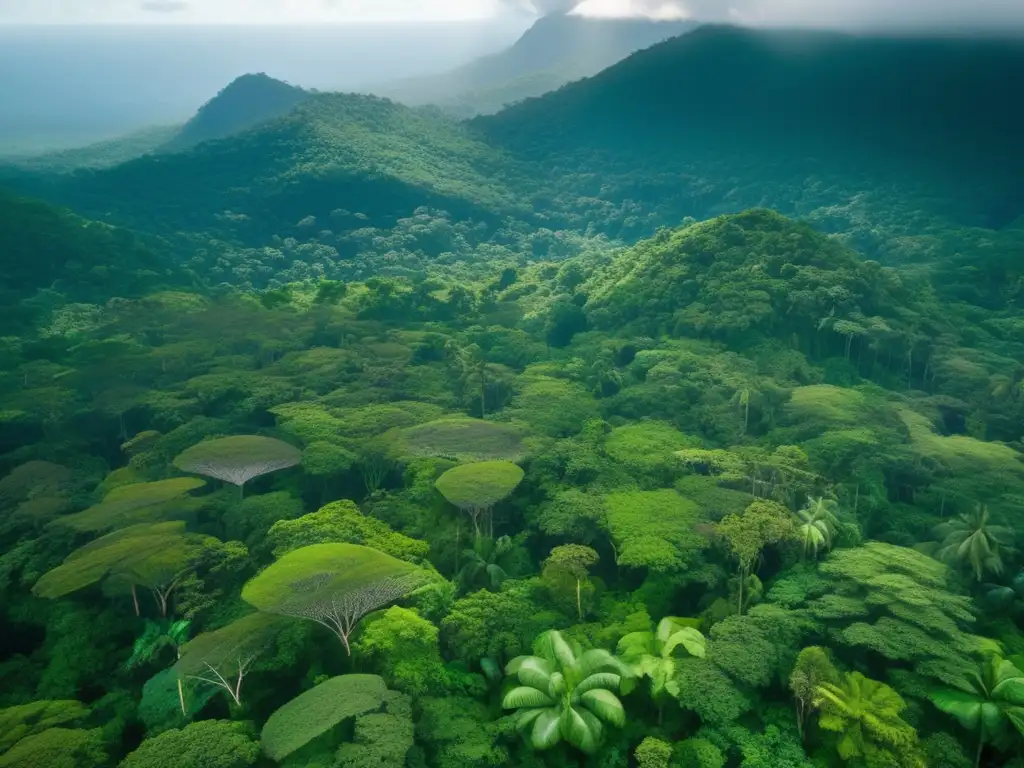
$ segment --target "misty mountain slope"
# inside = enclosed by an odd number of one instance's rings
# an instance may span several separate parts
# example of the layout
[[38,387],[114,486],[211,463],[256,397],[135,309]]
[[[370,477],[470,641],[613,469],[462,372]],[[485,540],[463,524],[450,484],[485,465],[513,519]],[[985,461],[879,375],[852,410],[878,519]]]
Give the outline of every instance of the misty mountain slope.
[[636,18],[610,19],[554,14],[540,18],[514,45],[503,51],[479,59],[446,73],[401,81],[379,88],[381,94],[409,104],[436,104],[466,115],[495,112],[507,104],[553,90],[568,82],[592,75],[619,61],[636,51],[692,30],[696,25],[686,21],[663,22]]
[[89,144],[82,147],[48,152],[42,154],[7,158],[0,157],[0,163],[15,169],[62,173],[82,168],[103,168],[112,167],[157,150],[178,135],[181,129],[180,125],[150,127],[117,138]]
[[493,217],[523,207],[504,179],[512,167],[504,154],[474,139],[466,128],[433,111],[408,108],[377,97],[318,93],[287,115],[225,139],[209,141],[183,152],[143,157],[109,170],[87,172],[52,182],[48,194],[81,211],[157,232],[181,230],[230,233],[244,242],[264,242],[270,235],[285,235],[311,216],[327,228],[332,211],[341,209],[362,214],[370,221],[388,221],[425,205],[442,208],[459,217]]
[[178,134],[161,148],[166,151],[177,151],[189,148],[203,142],[227,137],[271,119],[284,116],[312,95],[307,91],[260,73],[244,75],[234,80],[197,111],[196,115],[183,126]]
[[628,131],[640,131],[645,139],[672,143],[684,154],[687,147],[680,138],[733,148],[739,140],[757,146],[771,140],[777,147],[800,151],[807,146],[862,148],[925,155],[956,147],[959,159],[974,163],[1016,146],[1024,106],[1010,95],[1024,88],[1024,41],[867,37],[817,32],[760,31],[708,26],[642,51],[590,79],[475,122],[489,135],[507,144],[537,152],[561,152],[575,143],[644,149]]
[[810,208],[847,203],[895,185],[927,198],[934,211],[982,226],[1005,227],[1021,214],[1024,150],[1018,140],[1024,105],[1009,94],[1024,92],[1024,42],[1011,40],[860,37],[835,33],[745,30],[728,27],[705,27],[642,51],[593,77],[470,123],[484,136],[562,179],[563,197],[589,195],[617,204],[656,208],[659,225],[691,214],[700,218],[759,204],[804,216]]

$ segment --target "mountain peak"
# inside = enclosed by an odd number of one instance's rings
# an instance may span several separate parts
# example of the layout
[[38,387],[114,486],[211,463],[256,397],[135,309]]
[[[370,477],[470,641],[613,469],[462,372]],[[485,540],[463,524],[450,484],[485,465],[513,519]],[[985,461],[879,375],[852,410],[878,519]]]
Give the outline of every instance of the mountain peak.
[[221,90],[218,94],[199,109],[194,117],[185,124],[177,136],[162,148],[167,151],[177,151],[184,150],[203,142],[223,138],[247,129],[267,120],[285,115],[309,97],[310,93],[302,89],[271,77],[264,73],[250,73],[239,76]]

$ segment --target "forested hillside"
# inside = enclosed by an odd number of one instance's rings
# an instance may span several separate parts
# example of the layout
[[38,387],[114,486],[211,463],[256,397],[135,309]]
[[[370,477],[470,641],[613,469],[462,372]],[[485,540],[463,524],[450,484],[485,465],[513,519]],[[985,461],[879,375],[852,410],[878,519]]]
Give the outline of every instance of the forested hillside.
[[[214,121],[232,134],[104,169],[58,174],[25,171],[10,184],[73,209],[5,193],[0,199],[0,287],[5,308],[0,353],[0,768],[1024,768],[1024,220],[1009,183],[1020,153],[1008,138],[1012,105],[980,93],[982,71],[1015,82],[1017,48],[1003,41],[880,40],[707,29],[654,47],[591,79],[470,125],[373,97],[310,93],[285,114],[247,126],[253,114],[228,108]],[[676,65],[733,61],[714,76]],[[915,143],[910,138],[936,120],[955,121]]]

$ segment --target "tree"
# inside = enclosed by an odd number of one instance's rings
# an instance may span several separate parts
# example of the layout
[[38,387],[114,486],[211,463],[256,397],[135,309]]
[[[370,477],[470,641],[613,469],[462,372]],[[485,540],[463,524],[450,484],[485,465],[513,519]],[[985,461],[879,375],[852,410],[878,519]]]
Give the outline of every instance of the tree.
[[166,617],[170,598],[181,583],[196,567],[204,554],[221,542],[211,537],[185,533],[183,521],[136,525],[104,536],[72,552],[61,565],[45,574],[32,589],[39,597],[58,598],[104,580],[111,587],[126,586],[131,592],[137,616],[140,611],[135,587],[142,586],[151,589],[162,616]]
[[802,543],[804,558],[810,551],[816,560],[819,550],[831,548],[836,522],[834,511],[836,504],[833,500],[818,496],[810,498],[802,509],[797,512],[799,522],[797,526],[797,533]]
[[277,439],[260,436],[233,436],[204,441],[187,449],[176,457],[173,462],[174,466],[183,471],[215,478],[238,486],[240,495],[244,492],[245,483],[256,477],[300,464],[302,459],[302,452],[293,446]]
[[483,537],[475,541],[474,548],[462,551],[465,562],[459,570],[457,579],[465,591],[471,591],[478,588],[483,581],[483,587],[493,591],[498,589],[503,582],[509,578],[508,572],[502,564],[515,551],[511,537],[502,536],[495,539]]
[[999,574],[1003,571],[1002,550],[1008,548],[1013,536],[1012,530],[1003,526],[989,525],[989,512],[987,506],[977,505],[971,513],[960,515],[956,518],[940,525],[936,529],[936,534],[941,537],[940,547],[936,553],[938,559],[955,566],[969,565],[973,572],[976,580],[980,583],[986,571]]
[[396,435],[400,452],[413,456],[449,458],[458,461],[506,461],[513,462],[518,461],[526,454],[521,431],[509,425],[463,417],[447,417],[403,429]]
[[[524,473],[522,469],[513,463],[505,461],[484,461],[453,467],[440,476],[435,483],[435,487],[453,505],[467,512],[472,520],[477,540],[482,536],[480,522],[481,515],[487,515],[493,506],[510,495],[523,479]],[[493,520],[490,530],[493,536]]]
[[519,654],[527,647],[540,613],[540,620],[545,619],[524,582],[504,582],[500,592],[480,590],[457,600],[449,613],[440,623],[447,649],[451,656],[469,663],[476,663],[482,658],[508,658]]
[[[686,620],[675,617],[664,617],[653,631],[630,632],[619,640],[617,651],[622,661],[629,666],[635,678],[649,678],[651,697],[658,706],[659,724],[662,719],[665,698],[676,690],[676,652],[681,648],[694,657],[704,658],[706,651],[706,639],[700,631],[686,624]],[[624,681],[624,692],[628,692],[629,681]]]
[[336,753],[336,768],[386,768],[406,765],[406,756],[414,742],[414,730],[411,700],[409,696],[393,691],[388,691],[384,703],[384,711],[367,713],[356,717],[352,742],[343,743]]
[[356,658],[370,663],[370,668],[380,672],[390,687],[412,695],[441,694],[445,688],[447,672],[440,655],[438,628],[415,611],[397,606],[392,606],[367,620],[353,646]]
[[408,537],[393,530],[384,522],[365,514],[350,500],[341,500],[323,506],[316,512],[274,523],[267,534],[267,543],[277,558],[295,549],[313,544],[332,543],[360,544],[378,550],[398,559],[416,563],[424,562],[429,552],[429,543]]
[[108,492],[101,502],[81,512],[61,517],[56,521],[80,531],[100,531],[164,519],[179,517],[193,510],[188,505],[178,506],[173,503],[183,498],[190,492],[205,485],[205,481],[195,478],[173,478],[165,480],[145,483],[135,483],[119,486]]
[[774,502],[763,500],[754,501],[741,515],[730,514],[717,525],[717,532],[725,538],[738,561],[740,579],[738,613],[743,614],[743,585],[753,570],[764,548],[792,536],[794,527],[791,517],[785,508]]
[[241,705],[241,689],[244,678],[252,666],[273,642],[282,625],[282,620],[278,617],[262,613],[253,613],[216,630],[203,633],[186,643],[179,652],[179,658],[173,669],[179,676],[218,687],[226,691],[236,705]]
[[125,666],[130,670],[141,666],[156,659],[164,648],[172,648],[177,658],[177,650],[187,639],[191,622],[187,620],[170,621],[166,619],[159,621],[146,620],[143,634],[138,637],[133,645],[133,652]]
[[260,756],[260,745],[254,740],[250,723],[219,720],[205,720],[189,724],[181,729],[171,729],[145,741],[121,762],[119,768],[248,768],[257,764]]
[[985,743],[990,742],[1001,748],[1006,748],[1012,739],[1011,726],[1024,738],[1024,672],[1011,662],[997,655],[991,655],[980,667],[969,676],[969,684],[961,688],[940,688],[932,691],[928,697],[938,709],[957,718],[963,727],[978,733],[975,766],[979,766]]
[[280,762],[305,745],[347,719],[378,710],[385,700],[387,689],[383,679],[375,675],[350,674],[333,677],[294,698],[271,714],[262,729],[261,738],[263,750],[270,759]]
[[16,706],[0,709],[0,752],[5,752],[22,739],[54,727],[78,724],[89,716],[89,709],[83,704],[75,700],[40,700]]
[[634,753],[638,768],[669,768],[672,755],[672,745],[658,738],[648,736],[639,744]]
[[350,656],[349,637],[362,617],[405,595],[421,581],[421,575],[414,566],[371,548],[358,545],[329,543],[306,546],[287,553],[247,583],[242,591],[242,599],[262,611],[288,616],[306,618],[324,626],[337,636]]
[[604,501],[607,512],[605,521],[616,552],[616,563],[621,566],[645,567],[659,573],[681,571],[694,560],[697,552],[707,545],[707,540],[695,529],[702,518],[699,507],[670,488],[647,491],[616,491],[605,496]]
[[575,593],[578,618],[582,619],[581,584],[588,576],[588,569],[599,561],[599,556],[591,547],[573,544],[554,547],[544,564],[544,573],[546,578],[556,582],[560,577],[569,576],[575,583]]
[[801,650],[789,678],[789,687],[794,696],[796,704],[796,720],[801,739],[803,738],[807,718],[813,708],[813,704],[817,697],[817,688],[826,683],[836,684],[839,680],[839,674],[832,663],[826,649],[816,646],[811,646]]
[[629,671],[607,651],[596,649],[583,651],[577,643],[570,645],[558,631],[552,630],[543,634],[535,644],[535,655],[515,658],[506,665],[506,675],[516,675],[520,685],[507,692],[502,701],[503,708],[518,710],[515,719],[517,729],[524,732],[529,729],[529,741],[534,749],[543,750],[553,747],[563,740],[588,754],[594,753],[601,744],[605,723],[620,727],[625,724],[625,712],[616,694],[623,678]]
[[845,673],[838,683],[823,683],[815,689],[814,705],[819,711],[818,725],[823,729],[839,734],[836,749],[842,760],[863,759],[870,764],[890,764],[908,768],[925,768],[917,750],[917,734],[913,727],[900,718],[906,707],[904,700],[889,686],[866,677],[859,672]]
[[110,765],[104,747],[103,731],[99,728],[88,730],[53,727],[21,739],[11,748],[0,756],[0,768],[99,768]]

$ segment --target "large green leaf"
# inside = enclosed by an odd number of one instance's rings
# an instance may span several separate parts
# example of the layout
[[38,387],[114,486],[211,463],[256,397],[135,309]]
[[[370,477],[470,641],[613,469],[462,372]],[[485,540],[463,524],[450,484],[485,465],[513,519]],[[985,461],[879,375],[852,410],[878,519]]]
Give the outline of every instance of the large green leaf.
[[662,652],[663,657],[670,656],[677,647],[683,646],[688,653],[699,658],[704,658],[706,653],[706,639],[702,633],[695,629],[688,627],[683,627],[674,632],[667,640],[663,647]]
[[982,701],[977,695],[953,689],[940,689],[931,692],[928,697],[938,709],[957,718],[964,727],[970,730],[976,730],[981,717]]
[[619,699],[610,691],[602,689],[594,689],[586,692],[580,697],[582,704],[602,720],[616,726],[621,727],[625,722],[625,711]]
[[556,702],[544,692],[528,686],[519,686],[508,692],[503,699],[502,706],[509,709],[527,707],[532,708],[553,706]]
[[618,690],[621,679],[619,675],[608,672],[598,672],[589,676],[576,685],[573,690],[574,694],[578,696],[588,691],[599,689]]
[[617,646],[618,653],[624,662],[630,664],[638,664],[644,656],[651,656],[655,654],[655,639],[652,632],[633,632],[627,634],[620,639]]
[[561,733],[559,712],[556,708],[543,709],[534,721],[534,725],[531,735],[531,743],[535,749],[542,750],[555,746],[561,740]]
[[530,657],[525,659],[519,667],[517,673],[518,678],[521,683],[541,691],[548,691],[551,680],[551,674],[547,667],[550,666],[541,662],[543,661],[534,657]]
[[582,712],[570,707],[563,711],[561,719],[562,734],[568,742],[582,751],[589,754],[595,752],[599,744],[602,731],[599,723],[595,724],[592,719],[586,718]]

